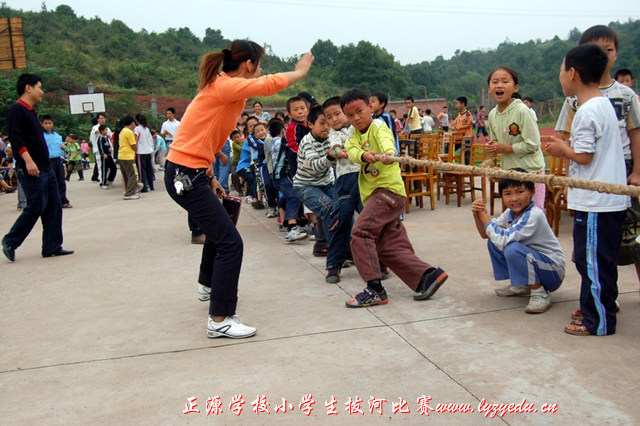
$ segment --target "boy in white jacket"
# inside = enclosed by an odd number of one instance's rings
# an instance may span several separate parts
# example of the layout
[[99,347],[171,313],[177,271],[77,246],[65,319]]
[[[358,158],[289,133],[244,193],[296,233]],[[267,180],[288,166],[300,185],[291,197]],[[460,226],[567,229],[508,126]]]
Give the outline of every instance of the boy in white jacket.
[[[565,257],[558,241],[547,222],[544,212],[531,200],[535,190],[534,182],[502,178],[499,183],[499,191],[507,208],[498,218],[490,220],[486,210],[485,200],[481,199],[474,201],[472,205],[473,216],[479,233],[482,238],[489,239],[488,248],[496,281],[510,279],[510,285],[495,290],[498,296],[530,296],[529,303],[525,310],[526,313],[543,313],[551,307],[550,293],[558,289],[564,279],[565,271]],[[511,169],[520,172],[527,173],[522,169]]]

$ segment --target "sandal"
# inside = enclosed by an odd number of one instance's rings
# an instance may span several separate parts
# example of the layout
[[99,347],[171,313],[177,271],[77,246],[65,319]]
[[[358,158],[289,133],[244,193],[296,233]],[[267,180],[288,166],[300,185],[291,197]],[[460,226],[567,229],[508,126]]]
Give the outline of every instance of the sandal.
[[71,208],[73,207],[70,203],[66,203],[62,205],[62,208]]
[[[571,315],[572,320],[576,320],[581,321],[583,320],[583,317],[580,309],[577,310],[572,312]],[[620,306],[616,299],[615,303],[616,305],[616,313],[620,312]]]
[[569,324],[565,326],[564,331],[569,334],[579,336],[588,336],[593,334],[583,325],[582,321],[578,320],[574,320]]

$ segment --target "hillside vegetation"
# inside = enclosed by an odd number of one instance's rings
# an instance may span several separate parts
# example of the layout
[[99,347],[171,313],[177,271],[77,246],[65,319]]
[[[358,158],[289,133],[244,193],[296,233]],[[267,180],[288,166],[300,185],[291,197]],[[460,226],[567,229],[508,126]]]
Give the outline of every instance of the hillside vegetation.
[[[62,4],[54,10],[46,10],[46,2],[40,12],[25,12],[8,8],[3,2],[0,6],[0,17],[22,17],[29,69],[0,72],[0,127],[2,127],[7,106],[15,100],[15,79],[22,72],[33,72],[43,77],[48,95],[41,109],[53,114],[59,128],[76,131],[78,126],[86,127],[86,117],[70,117],[67,112],[66,94],[86,92],[88,82],[92,83],[96,91],[116,95],[108,100],[109,114],[114,117],[127,112],[144,111],[148,106],[136,105],[134,94],[170,97],[193,98],[197,87],[197,72],[201,56],[209,51],[222,49],[228,42],[219,30],[208,28],[203,40],[194,35],[189,28],[171,28],[162,33],[135,32],[118,19],[108,23],[97,17],[89,18],[77,16],[71,7]],[[491,50],[458,51],[449,60],[440,56],[433,60],[403,66],[395,60],[393,53],[367,41],[337,46],[330,40],[318,40],[311,49],[317,59],[308,77],[279,95],[261,101],[267,105],[282,105],[289,96],[304,90],[312,93],[320,100],[339,94],[347,88],[356,86],[368,91],[379,90],[390,94],[392,99],[402,99],[409,94],[422,99],[427,90],[429,98],[445,98],[451,100],[463,95],[468,97],[472,106],[480,102],[492,105],[486,94],[486,76],[496,65],[505,64],[517,70],[521,77],[520,92],[533,97],[539,104],[562,96],[557,77],[560,64],[565,53],[578,42],[580,30],[568,30],[567,39],[534,40],[523,43],[504,42]],[[616,68],[627,67],[640,74],[640,20],[609,24],[619,35],[621,45]],[[273,55],[269,46],[265,46],[268,54],[262,67],[265,73],[291,69],[297,58],[281,58]]]

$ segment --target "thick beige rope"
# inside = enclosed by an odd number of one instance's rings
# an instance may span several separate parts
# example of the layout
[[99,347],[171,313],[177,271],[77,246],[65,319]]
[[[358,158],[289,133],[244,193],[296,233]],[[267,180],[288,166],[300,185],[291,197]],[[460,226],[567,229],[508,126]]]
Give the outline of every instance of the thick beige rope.
[[[449,171],[464,172],[476,175],[486,176],[492,178],[509,178],[522,181],[526,180],[538,183],[543,183],[553,187],[568,187],[596,191],[597,192],[640,197],[640,186],[629,186],[603,182],[580,179],[576,179],[553,175],[542,175],[534,173],[523,173],[489,166],[490,161],[485,161],[480,167],[430,160],[422,160],[406,157],[395,157],[387,156],[388,160],[402,164],[413,166],[421,166],[432,167],[440,171]],[[380,162],[382,156],[378,154],[374,157]]]

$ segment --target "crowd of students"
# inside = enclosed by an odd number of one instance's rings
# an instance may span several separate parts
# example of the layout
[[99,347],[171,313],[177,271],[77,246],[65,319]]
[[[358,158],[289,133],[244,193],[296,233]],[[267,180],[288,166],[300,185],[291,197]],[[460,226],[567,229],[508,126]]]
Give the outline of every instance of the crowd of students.
[[[241,195],[246,184],[248,199],[255,208],[268,207],[268,216],[276,216],[288,243],[306,238],[311,231],[317,240],[327,240],[326,251],[314,246],[314,255],[326,255],[326,282],[339,283],[341,270],[353,259],[367,287],[347,303],[348,307],[383,305],[389,300],[380,282],[392,269],[415,292],[417,301],[430,297],[449,275],[442,270],[416,259],[401,222],[404,191],[398,165],[374,158],[374,154],[394,155],[398,153],[397,130],[422,133],[424,120],[409,96],[406,100],[408,116],[404,124],[385,112],[387,95],[353,90],[320,104],[301,95],[288,99],[286,119],[259,120],[262,106],[232,134],[232,152],[240,153],[234,187]],[[556,130],[568,134],[542,146],[531,99],[520,99],[518,73],[506,66],[496,67],[487,78],[489,92],[498,105],[487,116],[483,106],[475,118],[467,108],[467,98],[456,98],[457,117],[450,120],[445,112],[437,118],[451,130],[471,134],[474,127],[490,155],[500,154],[502,168],[544,175],[543,147],[552,155],[571,159],[570,176],[622,184],[637,184],[632,152],[640,143],[635,137],[640,126],[640,105],[634,92],[620,83],[633,84],[629,70],[621,70],[613,80],[610,75],[618,47],[616,34],[606,26],[596,26],[583,33],[580,45],[567,54],[559,78],[567,99]],[[565,276],[565,257],[543,214],[546,185],[510,179],[501,181],[499,189],[506,209],[498,218],[489,219],[483,199],[473,203],[472,212],[481,237],[489,239],[489,252],[496,280],[510,279],[510,285],[496,289],[497,296],[530,296],[526,313],[543,313],[552,306],[550,294],[559,288]],[[580,309],[571,313],[572,322],[564,328],[567,333],[577,335],[603,335],[615,333],[618,250],[623,264],[635,263],[640,281],[640,257],[637,230],[637,208],[627,211],[628,197],[607,194],[594,197],[590,192],[569,188],[569,208],[576,212],[574,231],[574,256],[582,280]],[[376,215],[367,215],[367,205],[377,206]],[[433,131],[436,122],[431,119],[424,124]],[[626,160],[628,180],[621,165]],[[402,241],[389,241],[399,234]],[[373,217],[384,222],[374,225]],[[382,211],[391,215],[382,220]],[[376,194],[376,204],[369,199]]]
[[[186,210],[205,235],[197,296],[210,304],[207,332],[209,337],[250,338],[257,330],[241,323],[235,314],[238,278],[242,259],[242,240],[234,225],[212,193],[207,175],[216,173],[212,184],[228,194],[232,188],[256,209],[264,209],[283,233],[287,244],[314,237],[313,255],[326,257],[326,283],[339,283],[342,269],[354,263],[366,287],[345,303],[350,309],[388,304],[389,297],[381,282],[393,271],[413,292],[415,301],[430,299],[448,278],[447,271],[417,258],[401,218],[407,199],[399,165],[390,158],[399,155],[398,131],[407,130],[415,135],[435,126],[434,120],[423,120],[411,97],[405,99],[408,111],[406,124],[384,111],[388,101],[386,94],[353,89],[320,103],[305,91],[287,100],[285,114],[278,111],[272,119],[259,102],[253,104],[254,114],[235,123],[248,97],[272,95],[307,75],[314,56],[303,55],[294,71],[259,77],[264,50],[253,42],[237,40],[221,51],[206,55],[200,70],[201,84],[181,123],[166,111],[170,124],[159,133],[148,127],[145,115],[124,116],[115,135],[105,124],[106,116],[99,114],[90,138],[99,161],[95,178],[105,190],[114,185],[116,152],[123,180],[124,200],[139,199],[138,192],[154,190],[154,153],[159,159],[169,197]],[[570,159],[570,177],[621,184],[640,185],[640,144],[640,103],[634,91],[610,77],[618,48],[617,35],[607,26],[594,26],[582,34],[579,46],[568,52],[560,68],[559,78],[566,100],[555,130],[568,134],[543,146],[550,155]],[[639,204],[635,198],[568,188],[568,208],[575,211],[572,251],[581,280],[580,308],[570,313],[572,320],[563,330],[580,336],[616,333],[617,264],[635,264],[640,281]],[[498,187],[506,209],[498,218],[490,219],[483,199],[472,203],[473,217],[480,237],[486,238],[495,280],[511,280],[508,286],[496,289],[497,296],[530,296],[526,313],[543,313],[551,307],[551,293],[559,288],[565,275],[565,256],[543,215],[545,188],[526,180],[502,179]],[[437,116],[443,130],[463,131],[470,135],[475,123],[489,155],[500,154],[501,168],[542,175],[545,167],[536,117],[518,95],[519,81],[517,71],[501,65],[488,74],[487,85],[497,105],[486,117],[482,107],[475,120],[464,97],[456,98],[457,117],[450,119],[445,109]],[[82,146],[72,134],[64,141],[53,129],[53,119],[45,115],[41,119],[52,172],[63,185],[75,168],[83,180]],[[2,242],[5,255],[12,261],[16,243],[6,235]],[[625,70],[615,74],[620,81],[632,85],[632,76]],[[70,156],[66,176],[60,158]],[[53,255],[71,254],[59,247],[53,249]],[[71,205],[60,188],[60,203]]]

